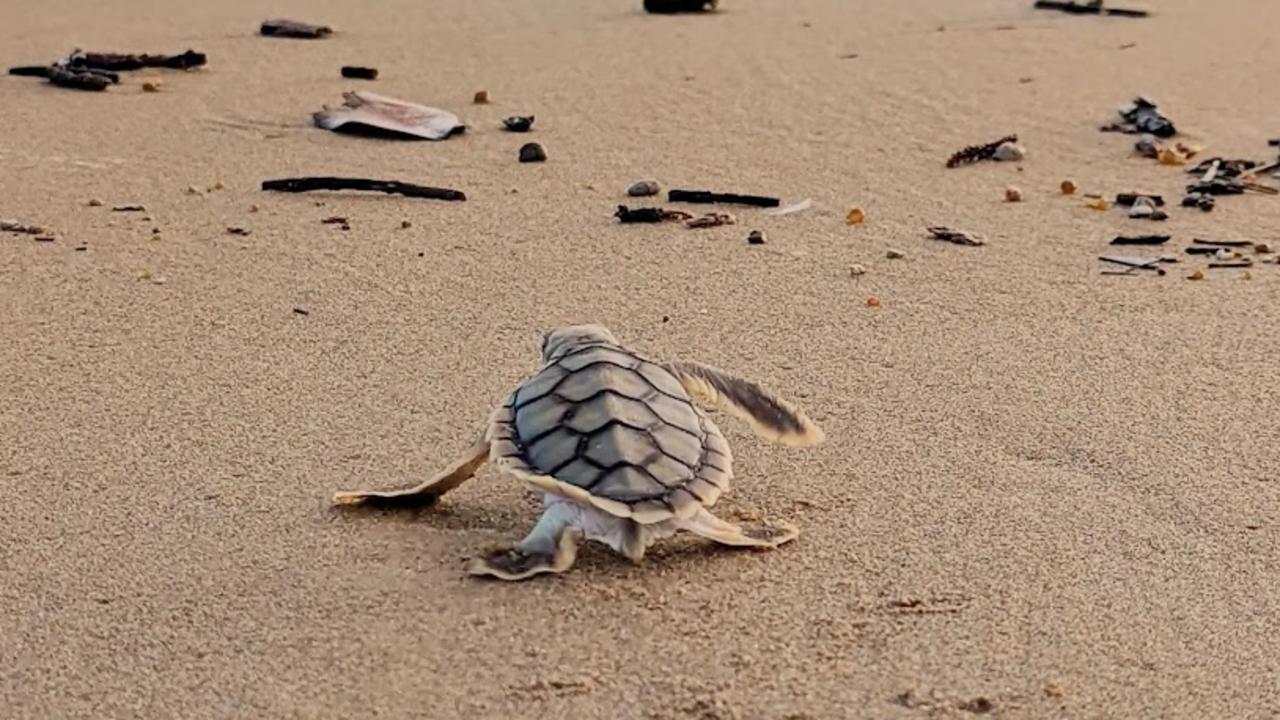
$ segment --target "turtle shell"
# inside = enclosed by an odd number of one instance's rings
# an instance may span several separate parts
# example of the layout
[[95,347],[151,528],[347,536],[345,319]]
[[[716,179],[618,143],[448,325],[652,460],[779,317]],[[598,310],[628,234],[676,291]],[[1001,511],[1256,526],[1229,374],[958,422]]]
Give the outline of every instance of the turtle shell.
[[688,518],[701,506],[711,506],[730,483],[732,457],[722,432],[693,402],[678,379],[660,365],[632,351],[610,344],[596,344],[576,349],[554,359],[514,390],[495,414],[491,429],[495,462],[539,487],[595,506],[620,517],[629,517],[645,524],[675,517]]

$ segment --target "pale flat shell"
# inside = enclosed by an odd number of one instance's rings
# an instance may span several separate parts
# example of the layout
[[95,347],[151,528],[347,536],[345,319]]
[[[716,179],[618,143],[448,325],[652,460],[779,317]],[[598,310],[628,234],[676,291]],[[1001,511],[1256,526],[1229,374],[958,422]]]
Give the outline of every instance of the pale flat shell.
[[442,140],[466,129],[457,116],[447,111],[392,98],[365,91],[344,92],[344,105],[338,108],[327,108],[312,115],[316,125],[321,128],[336,131],[346,126],[358,128],[370,128],[430,140]]
[[764,210],[762,214],[771,215],[785,215],[803,211],[809,209],[814,204],[810,198],[782,207]]

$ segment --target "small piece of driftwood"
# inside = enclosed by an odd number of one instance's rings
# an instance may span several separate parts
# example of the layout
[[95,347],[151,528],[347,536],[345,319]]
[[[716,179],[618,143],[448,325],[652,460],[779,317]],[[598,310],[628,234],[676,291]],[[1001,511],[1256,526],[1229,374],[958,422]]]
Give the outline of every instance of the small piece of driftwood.
[[310,39],[322,38],[332,34],[333,30],[328,26],[317,25],[284,19],[262,21],[260,28],[260,34],[264,36]]
[[1250,247],[1254,245],[1254,242],[1246,240],[1210,240],[1198,238],[1194,238],[1193,243],[1197,245],[1223,247]]
[[207,57],[205,53],[189,50],[177,55],[104,53],[75,51],[67,60],[68,67],[77,69],[82,68],[109,71],[130,71],[145,68],[154,68],[187,69],[207,65]]
[[318,127],[337,132],[365,134],[406,139],[444,140],[466,129],[455,114],[447,111],[365,91],[343,92],[344,104],[339,108],[325,108],[313,114],[313,121]]
[[1153,194],[1125,193],[1121,193],[1116,195],[1115,204],[1123,206],[1131,206],[1135,204],[1139,198],[1146,198],[1152,201],[1155,206],[1160,207],[1164,205],[1165,201],[1161,195]]
[[624,205],[619,205],[614,215],[623,224],[672,222],[677,221],[687,221],[694,216],[682,211],[653,207],[648,207],[631,209]]
[[403,195],[408,197],[457,201],[465,201],[466,195],[459,190],[425,186],[396,181],[356,178],[328,177],[298,177],[263,181],[260,188],[265,191],[294,192],[303,192],[321,190],[350,190],[371,191]]
[[35,77],[47,78],[52,67],[51,65],[37,65],[33,66],[18,66],[8,68],[8,75],[18,76]]
[[1143,235],[1139,236],[1117,236],[1111,241],[1110,245],[1162,245],[1170,240],[1172,236],[1166,235]]
[[1142,18],[1150,15],[1149,11],[1136,9],[1108,7],[1104,7],[1102,0],[1089,0],[1082,2],[1074,0],[1037,0],[1033,8],[1038,9],[1055,10],[1070,14],[1085,14],[1112,15],[1120,17]]
[[644,0],[643,7],[648,13],[664,14],[704,12],[709,4],[711,10],[716,9],[719,0]]
[[1124,266],[1132,269],[1149,270],[1153,271],[1160,275],[1166,274],[1166,271],[1158,266],[1160,258],[1148,258],[1124,256],[1099,256],[1099,260],[1110,263]]
[[49,231],[44,227],[26,224],[15,220],[6,220],[0,219],[0,231],[36,235],[46,235]]
[[99,74],[88,72],[78,72],[61,67],[52,67],[47,77],[49,82],[60,87],[89,91],[104,91],[112,82],[110,78]]
[[1185,253],[1193,255],[1213,255],[1223,248],[1212,246],[1193,246],[1185,249]]
[[709,204],[717,203],[738,204],[767,208],[780,206],[780,198],[732,193],[719,193],[711,191],[672,189],[668,192],[668,201],[673,202],[679,202]]
[[993,158],[998,148],[1005,143],[1017,143],[1017,134],[1012,134],[989,143],[968,146],[952,155],[945,164],[947,168],[954,168],[959,166]]
[[342,66],[341,71],[341,77],[355,79],[376,80],[378,76],[378,71],[376,68],[357,66]]
[[1209,268],[1217,269],[1234,268],[1249,268],[1253,266],[1253,261],[1246,259],[1246,260],[1219,262],[1212,262],[1208,264]]
[[984,238],[976,233],[962,230],[956,230],[943,226],[929,226],[927,229],[935,239],[946,241],[955,244],[971,246],[979,246],[987,244]]

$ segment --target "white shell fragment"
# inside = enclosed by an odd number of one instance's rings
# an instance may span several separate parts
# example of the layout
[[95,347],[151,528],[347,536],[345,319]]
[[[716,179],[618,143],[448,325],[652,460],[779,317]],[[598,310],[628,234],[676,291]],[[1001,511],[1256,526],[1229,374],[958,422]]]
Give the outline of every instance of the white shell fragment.
[[1016,143],[1010,142],[1005,142],[998,146],[994,152],[993,159],[1006,162],[1014,162],[1023,160],[1026,156],[1026,151],[1024,147]]
[[338,108],[326,108],[313,114],[314,123],[321,128],[334,131],[375,129],[401,135],[431,140],[442,140],[466,129],[457,116],[447,111],[417,104],[364,91],[344,92],[344,105]]
[[781,207],[764,210],[762,214],[771,215],[786,215],[806,210],[812,207],[813,203],[811,199],[806,199],[795,203]]

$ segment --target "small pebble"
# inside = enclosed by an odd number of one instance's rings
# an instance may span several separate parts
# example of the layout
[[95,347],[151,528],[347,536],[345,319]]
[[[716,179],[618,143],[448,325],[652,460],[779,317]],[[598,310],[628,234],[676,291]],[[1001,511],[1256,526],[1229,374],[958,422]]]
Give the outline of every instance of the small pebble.
[[891,259],[905,259],[906,256],[905,252],[895,249],[890,249],[886,251],[886,258]]
[[104,205],[104,203],[101,199],[93,198],[88,201],[87,205],[91,207],[100,207]]
[[152,81],[144,82],[142,86],[143,92],[152,93],[160,92],[162,83],[158,80]]
[[1261,254],[1269,254],[1275,252],[1273,246],[1268,243],[1257,243],[1254,247],[1255,252]]
[[1063,195],[1072,195],[1077,191],[1078,187],[1074,181],[1069,179],[1061,181],[1060,188]]
[[537,143],[527,143],[520,148],[519,153],[519,160],[522,163],[537,162],[542,162],[546,160],[547,156],[543,147]]
[[850,276],[855,277],[865,275],[867,271],[866,267],[860,264],[854,264],[849,267]]
[[881,307],[881,302],[879,298],[875,296],[869,296],[866,301],[866,305],[871,308],[877,308]]
[[1010,142],[1005,142],[997,147],[992,157],[997,161],[1014,162],[1023,160],[1026,156],[1026,151],[1024,147],[1018,144]]
[[1155,158],[1158,156],[1160,147],[1158,142],[1154,136],[1149,134],[1143,134],[1135,144],[1135,149],[1141,154],[1145,156]]
[[487,90],[480,90],[475,93],[473,100],[474,104],[486,104],[490,102]]
[[1175,150],[1168,148],[1162,148],[1158,153],[1157,157],[1160,164],[1172,166],[1185,165],[1187,161],[1183,155]]
[[864,222],[866,215],[864,211],[861,208],[855,207],[850,210],[846,217],[847,224],[854,225]]
[[191,185],[187,187],[185,192],[190,195],[198,195],[202,193],[195,185]]
[[1013,185],[1006,188],[1005,195],[1006,202],[1021,202],[1023,198],[1023,194],[1021,190]]
[[219,180],[212,185],[212,190],[220,191],[226,189],[226,185],[223,181]]
[[1196,270],[1186,277],[1191,280],[1203,280],[1205,276],[1201,270]]
[[251,231],[245,228],[232,226],[227,227],[227,232],[232,235],[243,236],[247,236],[251,234]]
[[1150,220],[1157,221],[1163,221],[1169,219],[1167,214],[1163,209],[1156,208],[1152,213],[1149,218]]
[[516,132],[527,132],[530,130],[535,118],[532,116],[512,116],[508,117],[503,120],[504,127],[509,131]]
[[403,229],[407,229],[412,227],[412,222],[406,219],[401,221],[400,227]]
[[747,243],[754,245],[758,245],[765,244],[767,240],[766,236],[761,230],[752,230],[747,237]]
[[256,204],[250,204],[248,211],[251,213],[256,213],[260,211],[260,207]]
[[1152,216],[1155,211],[1155,207],[1150,201],[1145,198],[1139,198],[1130,208],[1128,212],[1128,216],[1135,219],[1148,218]]
[[628,188],[627,192],[628,196],[637,197],[652,196],[657,195],[660,191],[660,186],[658,182],[653,180],[642,180],[634,183]]
[[1096,210],[1105,211],[1110,207],[1110,203],[1105,198],[1099,197],[1091,198],[1087,201],[1086,205],[1091,208]]

